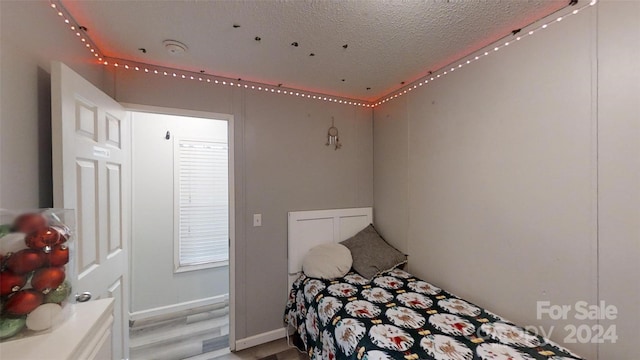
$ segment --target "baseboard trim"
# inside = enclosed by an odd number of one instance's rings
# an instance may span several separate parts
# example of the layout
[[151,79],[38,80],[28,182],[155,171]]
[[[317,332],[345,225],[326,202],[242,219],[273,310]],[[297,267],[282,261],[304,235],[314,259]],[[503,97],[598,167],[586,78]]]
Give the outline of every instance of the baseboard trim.
[[229,295],[227,294],[180,303],[136,312],[130,313],[130,320],[133,321],[174,313],[199,307],[222,303],[229,300]]
[[277,329],[238,340],[235,343],[235,351],[239,351],[245,349],[262,344],[275,340],[283,338],[286,336],[286,328],[282,327],[284,328]]

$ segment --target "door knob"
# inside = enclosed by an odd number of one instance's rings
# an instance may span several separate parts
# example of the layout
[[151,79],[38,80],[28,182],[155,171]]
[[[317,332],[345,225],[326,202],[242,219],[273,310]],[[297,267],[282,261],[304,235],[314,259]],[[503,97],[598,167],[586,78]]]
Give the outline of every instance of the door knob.
[[92,296],[93,295],[89,292],[84,292],[81,294],[76,294],[76,301],[79,302],[86,302],[90,300]]

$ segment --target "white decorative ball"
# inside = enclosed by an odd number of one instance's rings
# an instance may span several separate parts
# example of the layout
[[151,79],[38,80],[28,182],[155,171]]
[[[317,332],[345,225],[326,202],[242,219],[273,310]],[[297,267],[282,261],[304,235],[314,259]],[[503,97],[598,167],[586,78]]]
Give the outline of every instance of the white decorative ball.
[[35,331],[40,331],[48,329],[54,325],[59,319],[63,308],[59,305],[54,303],[48,303],[39,306],[27,315],[26,321],[26,325],[28,329]]
[[25,241],[26,236],[24,233],[14,232],[15,233],[10,233],[4,236],[0,242],[0,254],[5,255],[9,253],[14,253],[20,250],[27,248]]

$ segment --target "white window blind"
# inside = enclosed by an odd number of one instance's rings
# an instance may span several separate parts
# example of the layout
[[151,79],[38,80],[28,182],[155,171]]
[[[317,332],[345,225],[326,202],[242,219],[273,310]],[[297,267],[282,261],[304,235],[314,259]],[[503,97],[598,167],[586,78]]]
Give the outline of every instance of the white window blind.
[[184,267],[228,261],[229,222],[228,171],[228,144],[220,142],[176,139],[179,143],[176,159],[177,163],[173,171],[178,171],[176,189],[179,193],[177,210],[179,246],[178,267]]

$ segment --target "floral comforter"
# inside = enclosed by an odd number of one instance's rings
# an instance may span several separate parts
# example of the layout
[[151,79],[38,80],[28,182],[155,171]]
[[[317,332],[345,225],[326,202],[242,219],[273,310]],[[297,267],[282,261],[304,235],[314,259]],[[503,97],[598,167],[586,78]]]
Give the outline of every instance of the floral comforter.
[[344,277],[333,281],[310,278],[302,274],[292,286],[285,312],[285,324],[295,328],[312,360],[358,359],[377,360],[395,359],[402,360],[435,359],[469,360],[473,359],[494,360],[528,360],[535,359],[558,360],[581,359],[576,355],[546,339],[528,332],[497,315],[476,306],[399,269],[395,269],[375,277],[370,281],[353,272]]

